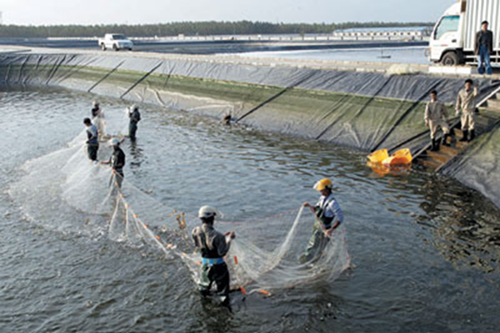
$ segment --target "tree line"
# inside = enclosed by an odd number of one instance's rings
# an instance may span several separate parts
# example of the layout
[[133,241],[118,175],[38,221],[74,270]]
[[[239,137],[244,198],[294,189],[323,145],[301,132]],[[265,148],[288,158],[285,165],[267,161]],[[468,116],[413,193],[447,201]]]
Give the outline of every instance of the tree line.
[[123,33],[131,37],[154,37],[175,36],[182,34],[187,36],[202,35],[228,35],[251,34],[314,34],[331,33],[336,30],[342,29],[372,27],[405,27],[428,26],[433,24],[426,22],[403,23],[399,22],[369,22],[361,23],[357,22],[308,24],[304,23],[278,23],[243,21],[233,22],[224,22],[209,21],[205,22],[179,22],[156,24],[144,24],[136,25],[120,24],[98,25],[62,25],[40,26],[6,25],[0,25],[0,37],[83,37],[96,37],[111,32]]

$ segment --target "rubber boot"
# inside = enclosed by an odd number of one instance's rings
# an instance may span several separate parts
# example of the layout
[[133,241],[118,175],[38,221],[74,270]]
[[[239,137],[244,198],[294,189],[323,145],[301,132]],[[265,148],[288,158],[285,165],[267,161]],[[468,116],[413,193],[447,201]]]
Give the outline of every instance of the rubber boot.
[[464,130],[462,131],[463,133],[463,138],[458,141],[462,142],[467,142],[468,140],[468,130]]
[[448,134],[444,134],[442,141],[442,145],[445,146],[449,146],[451,145],[447,143],[447,140],[450,135]]
[[437,139],[435,139],[435,150],[433,150],[437,152],[441,150],[440,149],[441,140]]
[[469,142],[473,140],[474,140],[475,136],[475,130],[473,129],[469,131],[471,132],[470,133],[468,141]]
[[430,151],[434,151],[432,152],[436,151],[436,141],[435,139],[431,139],[431,146]]

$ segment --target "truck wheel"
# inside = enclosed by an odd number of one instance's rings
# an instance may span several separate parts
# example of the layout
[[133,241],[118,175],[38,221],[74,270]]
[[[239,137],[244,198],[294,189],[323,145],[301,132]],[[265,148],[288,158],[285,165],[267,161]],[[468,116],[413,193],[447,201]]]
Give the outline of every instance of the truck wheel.
[[103,42],[100,46],[100,47],[102,51],[106,51],[106,47],[104,43]]
[[113,49],[114,51],[118,51],[119,50],[116,44],[113,44]]
[[460,64],[460,59],[457,53],[453,52],[449,52],[444,55],[441,61],[441,64],[447,66],[455,66]]

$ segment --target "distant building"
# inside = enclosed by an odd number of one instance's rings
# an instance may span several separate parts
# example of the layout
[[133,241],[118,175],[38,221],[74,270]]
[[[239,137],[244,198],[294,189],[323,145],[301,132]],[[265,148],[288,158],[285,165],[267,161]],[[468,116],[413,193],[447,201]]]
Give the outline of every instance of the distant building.
[[432,31],[432,27],[386,27],[382,28],[359,28],[336,30],[333,32],[333,36],[338,37],[394,37],[408,37],[421,38],[430,36]]

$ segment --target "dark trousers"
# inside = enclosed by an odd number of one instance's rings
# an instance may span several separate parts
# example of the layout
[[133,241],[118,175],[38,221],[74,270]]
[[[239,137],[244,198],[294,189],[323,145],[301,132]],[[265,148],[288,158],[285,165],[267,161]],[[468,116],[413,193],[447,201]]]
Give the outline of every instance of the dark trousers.
[[88,156],[90,160],[95,161],[97,160],[97,154],[99,147],[99,145],[97,144],[88,144],[87,147]]
[[132,141],[135,141],[136,139],[137,125],[137,123],[135,122],[130,122],[129,125],[129,136]]
[[319,258],[322,254],[329,241],[329,239],[325,234],[319,222],[317,220],[313,227],[313,233],[309,241],[304,255],[302,255],[300,259],[301,263],[308,262]]
[[199,287],[201,294],[207,295],[211,288],[214,281],[217,287],[217,292],[219,296],[223,296],[227,297],[229,295],[230,287],[230,278],[228,269],[226,263],[210,266],[206,264],[202,264],[201,273]]

